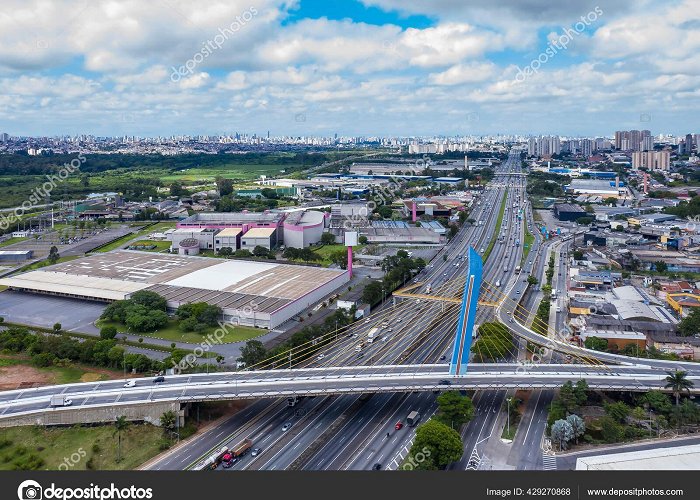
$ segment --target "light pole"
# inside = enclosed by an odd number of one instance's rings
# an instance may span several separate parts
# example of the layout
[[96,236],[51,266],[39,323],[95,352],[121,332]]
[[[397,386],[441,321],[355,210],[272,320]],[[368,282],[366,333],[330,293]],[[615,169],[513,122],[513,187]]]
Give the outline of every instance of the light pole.
[[507,398],[507,434],[510,440],[510,407],[512,399],[512,397],[508,397],[510,398]]

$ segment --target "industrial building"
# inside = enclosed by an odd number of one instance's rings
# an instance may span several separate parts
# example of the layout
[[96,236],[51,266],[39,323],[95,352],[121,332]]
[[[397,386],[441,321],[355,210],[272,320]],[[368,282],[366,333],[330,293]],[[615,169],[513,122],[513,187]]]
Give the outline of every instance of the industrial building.
[[303,248],[319,243],[325,227],[327,218],[325,213],[317,211],[296,211],[288,214],[284,221],[283,226],[284,243],[286,247]]
[[[191,227],[193,228],[188,228],[176,229],[168,234],[168,237],[171,241],[171,251],[177,251],[180,247],[180,243],[186,240],[190,240],[194,239],[198,244],[198,249],[214,249],[214,236],[218,231],[214,229]],[[189,246],[191,247],[191,241]]]
[[570,204],[555,204],[553,208],[554,215],[558,220],[563,221],[575,221],[580,218],[588,215],[584,209],[578,205]]
[[268,250],[270,250],[277,245],[277,229],[272,227],[265,228],[261,227],[253,228],[244,233],[241,239],[241,249],[247,249],[251,251],[256,247],[260,246]]
[[570,185],[565,186],[567,192],[576,195],[597,195],[605,198],[609,197],[622,198],[628,197],[628,191],[624,184],[617,177],[614,181],[587,179],[573,179]]
[[14,290],[108,302],[127,299],[138,290],[150,290],[166,298],[170,311],[183,304],[197,302],[206,302],[222,308],[225,321],[237,324],[273,329],[319,302],[349,281],[349,272],[324,268],[278,264],[274,262],[257,262],[132,251],[116,251],[98,254],[6,278],[0,279],[0,284]]
[[22,262],[31,259],[33,256],[33,250],[29,250],[13,251],[5,250],[0,252],[0,262]]
[[233,251],[240,250],[242,229],[238,228],[227,228],[217,233],[214,242],[214,250],[217,252],[223,248],[229,248]]
[[390,228],[368,227],[370,228],[361,228],[359,232],[361,236],[365,236],[369,244],[439,244],[444,242],[440,234],[430,229],[420,227]]
[[272,227],[276,228],[280,227],[285,217],[285,213],[281,212],[266,212],[262,213],[252,212],[225,212],[221,213],[196,213],[189,217],[177,223],[177,228],[202,228],[215,229],[240,228],[245,232],[251,228],[266,227]]

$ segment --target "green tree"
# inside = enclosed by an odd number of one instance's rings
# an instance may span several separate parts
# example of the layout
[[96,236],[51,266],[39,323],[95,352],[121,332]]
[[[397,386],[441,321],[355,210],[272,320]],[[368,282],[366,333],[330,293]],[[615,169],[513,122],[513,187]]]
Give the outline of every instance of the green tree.
[[470,397],[461,395],[459,391],[448,391],[441,394],[437,397],[438,409],[438,413],[436,419],[452,428],[458,428],[463,424],[472,420],[474,413],[473,403]]
[[578,261],[583,260],[584,256],[583,252],[579,250],[575,250],[573,253],[573,258]]
[[174,411],[170,410],[163,413],[160,418],[160,424],[163,429],[169,431],[173,430],[176,426],[176,415]]
[[661,392],[657,390],[646,392],[641,400],[651,408],[658,413],[665,414],[669,414],[672,409],[672,405],[667,394]]
[[578,444],[578,439],[584,435],[586,429],[585,426],[585,422],[582,418],[575,414],[570,414],[566,419],[572,429],[573,434],[573,438],[576,440],[576,444]]
[[331,245],[335,244],[336,240],[336,239],[335,235],[329,232],[324,232],[321,237],[321,243],[325,245]]
[[254,247],[252,254],[257,257],[267,257],[270,253],[268,249],[260,245],[258,245]]
[[660,273],[666,273],[668,270],[668,266],[665,262],[661,261],[658,261],[653,264],[655,270]]
[[609,340],[594,336],[591,336],[586,338],[584,342],[584,346],[589,349],[593,350],[602,351],[606,351],[608,348],[608,341]]
[[693,308],[691,312],[686,317],[682,319],[678,325],[678,330],[681,335],[686,336],[692,336],[696,334],[700,333],[700,308]]
[[665,388],[671,390],[675,398],[675,403],[677,407],[679,404],[680,396],[682,392],[690,393],[690,389],[694,387],[694,383],[686,378],[688,374],[687,371],[677,370],[674,372],[669,372],[665,379],[666,383]]
[[379,302],[382,298],[382,291],[383,289],[381,281],[372,281],[367,284],[363,290],[362,297],[362,301],[368,304],[373,305]]
[[368,243],[368,239],[367,236],[363,235],[361,235],[358,240],[360,244],[364,245]]
[[58,333],[61,331],[62,327],[61,323],[58,323],[58,322],[53,325],[53,331],[57,333]]
[[562,450],[566,449],[568,442],[574,438],[574,432],[572,426],[567,420],[563,419],[562,420],[558,420],[552,425],[550,434],[553,441],[559,445],[559,449]]
[[241,350],[241,356],[237,359],[245,364],[248,368],[259,363],[265,359],[267,352],[262,342],[255,340],[249,340]]
[[463,446],[461,438],[458,432],[443,423],[433,419],[430,420],[418,427],[413,445],[410,453],[414,455],[420,452],[426,454],[426,461],[420,464],[418,468],[433,469],[443,469],[450,464],[459,460],[463,453]]
[[127,420],[125,416],[119,416],[115,421],[115,432],[118,437],[118,450],[116,462],[121,462],[122,458],[121,457],[121,436],[122,432],[128,428],[130,424]]
[[53,265],[54,264],[59,260],[60,256],[60,255],[56,246],[52,246],[50,249],[49,254],[47,258],[48,262]]
[[167,302],[165,298],[154,292],[146,290],[142,290],[134,293],[129,300],[132,304],[141,305],[151,310],[167,311]]
[[604,200],[604,204],[608,205],[617,206],[617,198],[613,197],[609,197]]
[[628,405],[621,401],[610,403],[606,403],[604,407],[606,414],[615,419],[616,421],[624,424],[631,412],[631,409]]
[[117,328],[113,326],[105,326],[100,329],[100,338],[105,339],[113,339],[116,337],[117,333]]
[[539,282],[537,278],[531,275],[529,275],[527,279],[528,284],[533,285],[533,286],[538,284]]
[[623,440],[625,434],[624,427],[608,414],[597,421],[601,428],[601,435],[605,442],[612,443],[618,442]]

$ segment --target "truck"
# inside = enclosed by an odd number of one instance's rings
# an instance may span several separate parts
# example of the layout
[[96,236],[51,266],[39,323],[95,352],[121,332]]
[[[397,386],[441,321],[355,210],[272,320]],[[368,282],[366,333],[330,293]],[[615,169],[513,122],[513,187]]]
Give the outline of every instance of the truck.
[[64,395],[53,395],[50,399],[50,407],[63,407],[72,405],[72,400],[68,398]]
[[557,296],[557,291],[556,289],[552,289],[551,296],[551,298],[555,299]]
[[407,422],[410,427],[413,427],[417,425],[417,424],[420,420],[421,416],[418,412],[414,410],[409,413],[406,419]]
[[218,451],[212,454],[204,463],[204,468],[212,469],[216,469],[223,459],[229,452],[229,448],[225,446]]
[[238,459],[244,455],[249,451],[253,444],[252,440],[248,439],[244,439],[244,440],[237,444],[233,447],[224,453],[221,460],[224,468],[229,468],[238,461]]
[[495,284],[496,287],[500,287],[501,285],[500,280],[497,280]]
[[425,289],[426,294],[430,294],[431,292],[431,285],[429,282],[426,287],[426,291]]
[[378,339],[380,335],[380,329],[375,327],[371,329],[368,333],[367,339],[367,343],[370,344],[374,342],[374,340]]
[[288,406],[291,407],[295,406],[299,401],[299,397],[295,395],[295,396],[288,397],[287,400]]

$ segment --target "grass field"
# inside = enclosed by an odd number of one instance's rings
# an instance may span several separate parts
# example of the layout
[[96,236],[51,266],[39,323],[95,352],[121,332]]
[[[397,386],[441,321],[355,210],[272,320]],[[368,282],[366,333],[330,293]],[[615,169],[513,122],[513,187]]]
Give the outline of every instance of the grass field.
[[521,267],[525,262],[530,252],[535,239],[534,235],[527,229],[527,218],[523,216],[523,227],[525,228],[523,246],[523,254],[521,258]]
[[142,245],[149,246],[155,244],[156,248],[149,250],[143,250],[141,251],[160,252],[164,252],[168,251],[171,245],[171,241],[140,240],[131,244],[135,246]]
[[160,177],[163,182],[210,182],[219,176],[224,178],[249,180],[258,178],[261,175],[268,175],[268,176],[280,174],[281,170],[287,170],[302,166],[300,164],[280,165],[263,164],[255,165],[248,165],[232,164],[228,167],[208,168],[192,168]]
[[172,442],[164,438],[163,429],[147,424],[132,424],[121,433],[121,461],[117,463],[117,436],[113,425],[93,426],[75,426],[64,428],[45,428],[38,426],[17,427],[0,429],[0,470],[60,470],[84,470],[88,469],[101,470],[132,470],[158,454]]
[[176,224],[175,222],[161,222],[156,224],[124,236],[115,241],[96,250],[94,252],[103,253],[122,248],[130,241],[144,236],[154,232],[164,231],[165,230],[175,228]]
[[0,242],[0,247],[3,247],[11,245],[19,242],[24,241],[28,238],[20,237],[12,237],[7,240]]
[[[96,368],[72,363],[66,366],[35,367],[27,356],[19,355],[0,355],[0,369],[12,367],[23,367],[22,372],[33,371],[44,381],[48,384],[61,384],[115,379],[122,376],[122,372],[120,371],[103,368]],[[7,371],[3,371],[2,375],[4,379],[11,378],[12,375],[11,370]],[[27,373],[23,376],[31,377],[31,373]],[[23,369],[28,366],[29,370]],[[38,383],[45,385],[42,381]]]
[[[117,328],[118,332],[124,333],[125,332],[144,337],[144,342],[147,342],[149,337],[155,337],[175,342],[182,342],[198,344],[205,340],[206,336],[215,332],[219,327],[210,327],[202,333],[188,332],[183,332],[177,328],[177,320],[171,319],[165,327],[153,332],[146,333],[128,332],[128,328],[124,325],[120,323],[101,321],[96,322],[98,327],[113,326]],[[221,343],[232,343],[247,340],[264,334],[267,331],[257,328],[238,326],[231,326],[226,328]]]
[[[41,260],[41,261],[34,263],[22,268],[21,271],[24,272],[35,270],[52,265],[48,260]],[[67,262],[78,258],[81,256],[67,256],[63,257],[59,257],[55,264],[58,264],[63,262]]]
[[[322,261],[317,261],[314,263],[320,264],[324,266],[329,266],[333,263],[331,262],[330,257],[333,253],[338,251],[347,252],[346,247],[343,245],[337,244],[339,245],[325,245],[318,248],[314,250],[314,254],[315,253],[322,257]],[[353,247],[353,252],[359,252],[366,245],[358,245]]]

